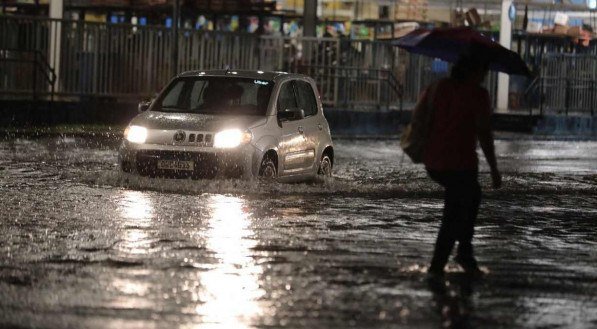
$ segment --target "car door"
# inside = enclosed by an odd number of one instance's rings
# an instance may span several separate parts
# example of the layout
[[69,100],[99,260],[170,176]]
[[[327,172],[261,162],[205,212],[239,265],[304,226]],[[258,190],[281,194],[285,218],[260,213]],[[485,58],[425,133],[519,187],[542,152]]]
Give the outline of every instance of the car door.
[[[304,124],[301,118],[296,120],[279,120],[281,128],[281,133],[279,149],[279,158],[281,161],[280,172],[280,176],[300,174],[308,169],[308,162],[309,154],[304,133]],[[282,84],[277,101],[277,111],[280,112],[286,109],[298,108],[298,106],[295,89],[295,81],[291,80]]]
[[295,84],[295,88],[297,99],[297,103],[298,107],[304,110],[305,117],[301,122],[300,127],[302,127],[303,133],[305,140],[305,146],[307,150],[305,153],[305,166],[310,169],[315,168],[314,166],[319,165],[317,157],[323,126],[320,121],[322,117],[319,113],[317,101],[314,91],[310,83],[304,80],[296,80]]

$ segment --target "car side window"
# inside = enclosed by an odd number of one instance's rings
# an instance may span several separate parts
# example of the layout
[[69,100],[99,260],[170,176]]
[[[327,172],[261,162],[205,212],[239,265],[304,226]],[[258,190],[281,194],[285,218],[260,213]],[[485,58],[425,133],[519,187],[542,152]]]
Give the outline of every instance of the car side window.
[[308,82],[302,81],[296,81],[296,85],[298,107],[304,110],[305,116],[311,116],[317,114],[317,102],[313,90],[311,86]]
[[294,82],[290,81],[283,84],[280,90],[277,103],[278,105],[278,111],[284,111],[285,109],[298,108],[297,104],[293,86]]

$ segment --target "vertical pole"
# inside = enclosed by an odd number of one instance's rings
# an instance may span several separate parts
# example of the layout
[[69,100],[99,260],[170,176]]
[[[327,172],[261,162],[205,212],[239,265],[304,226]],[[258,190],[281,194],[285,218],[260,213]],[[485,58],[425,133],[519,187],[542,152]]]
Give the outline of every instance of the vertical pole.
[[316,36],[317,12],[317,0],[304,0],[304,7],[303,14],[304,18],[303,23],[303,35],[308,37],[312,37]]
[[[511,48],[512,24],[509,15],[510,6],[513,4],[513,0],[502,0],[501,13],[500,38],[500,44],[509,50]],[[497,112],[504,113],[508,111],[509,79],[509,75],[500,72],[498,76],[497,107]]]
[[539,78],[540,78],[539,82],[540,86],[540,92],[539,94],[540,98],[540,102],[539,113],[541,117],[543,114],[544,98],[544,94],[545,66],[545,59],[544,57],[539,61],[541,61],[540,74]]
[[178,67],[178,34],[179,18],[180,0],[173,0],[173,9],[172,28],[171,61],[171,76],[177,75]]
[[49,2],[49,15],[50,19],[57,19],[57,21],[50,21],[50,25],[49,44],[50,53],[48,57],[50,66],[54,68],[56,76],[55,84],[59,85],[60,68],[61,46],[61,27],[63,16],[63,0],[53,0]]
[[594,56],[592,59],[590,59],[591,66],[593,66],[593,76],[591,82],[591,89],[589,90],[591,95],[591,117],[596,114],[595,113],[595,102],[595,92],[597,92],[597,84],[594,82],[597,81],[597,59],[596,61]]
[[37,68],[38,54],[36,50],[33,51],[34,58],[32,62],[31,61],[32,75],[32,84],[33,100],[36,101],[37,99],[37,90],[36,92],[37,86]]
[[340,46],[341,39],[337,38],[335,41],[336,53],[336,61],[335,68],[333,68],[334,82],[334,107],[337,107],[338,103],[339,82],[338,80],[339,70],[337,67],[339,63],[340,58],[341,44]]

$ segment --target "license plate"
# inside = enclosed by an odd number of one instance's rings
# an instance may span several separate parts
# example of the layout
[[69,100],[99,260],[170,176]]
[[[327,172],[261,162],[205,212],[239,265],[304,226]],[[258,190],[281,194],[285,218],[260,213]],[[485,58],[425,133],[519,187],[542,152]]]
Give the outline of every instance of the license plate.
[[167,160],[158,160],[157,164],[157,168],[159,169],[170,170],[193,171],[194,169],[194,162],[192,161],[187,161]]

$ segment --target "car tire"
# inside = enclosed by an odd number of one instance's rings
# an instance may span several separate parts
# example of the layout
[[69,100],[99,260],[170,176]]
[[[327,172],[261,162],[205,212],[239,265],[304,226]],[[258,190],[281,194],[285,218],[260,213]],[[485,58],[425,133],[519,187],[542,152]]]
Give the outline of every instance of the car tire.
[[326,177],[331,177],[332,175],[332,163],[331,159],[328,154],[323,154],[320,162],[318,171],[318,175]]
[[261,163],[259,173],[259,177],[264,180],[273,180],[277,178],[277,170],[276,165],[274,161],[270,156],[265,156],[267,157],[264,157]]

